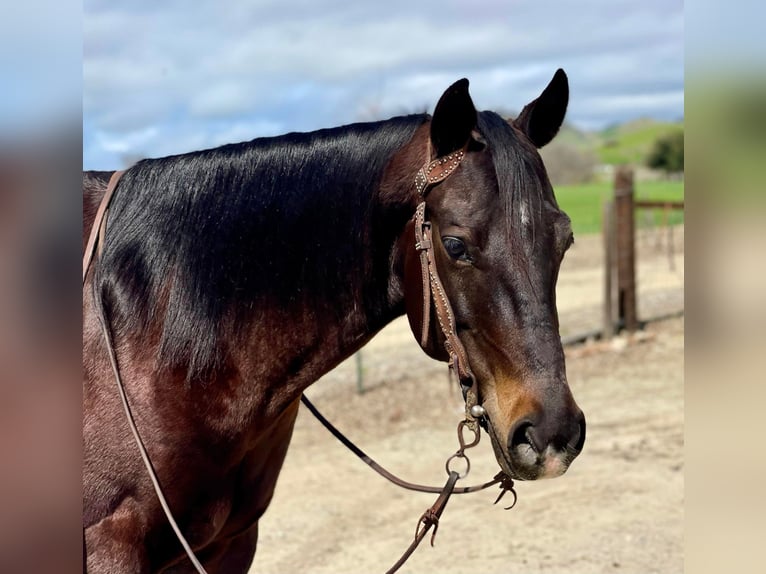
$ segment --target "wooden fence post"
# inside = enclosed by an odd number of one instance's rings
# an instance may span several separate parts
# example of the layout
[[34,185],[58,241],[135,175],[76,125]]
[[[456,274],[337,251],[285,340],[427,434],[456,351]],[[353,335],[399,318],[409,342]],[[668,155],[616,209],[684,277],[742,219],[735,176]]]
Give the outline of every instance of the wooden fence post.
[[363,394],[365,391],[364,387],[363,374],[363,364],[362,351],[361,349],[355,353],[356,378],[357,390],[358,394]]
[[633,172],[630,168],[623,166],[616,171],[614,187],[615,214],[616,220],[617,268],[617,292],[618,314],[621,323],[628,332],[634,332],[638,326],[636,306],[635,253],[634,199]]
[[614,298],[613,279],[615,267],[615,224],[614,201],[606,201],[603,206],[603,215],[602,226],[604,253],[604,293],[603,326],[602,338],[609,341],[614,335],[614,309],[613,302]]

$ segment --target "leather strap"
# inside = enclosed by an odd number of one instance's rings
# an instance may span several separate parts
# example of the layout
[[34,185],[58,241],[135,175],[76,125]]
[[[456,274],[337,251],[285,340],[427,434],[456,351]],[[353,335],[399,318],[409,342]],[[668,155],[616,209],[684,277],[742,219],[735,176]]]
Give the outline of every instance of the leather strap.
[[[432,186],[444,180],[455,171],[460,164],[465,155],[466,148],[464,147],[446,156],[439,158],[430,161],[419,170],[416,176],[415,183],[416,190],[421,197],[425,196],[427,190]],[[431,149],[430,140],[428,143],[428,156],[430,157]]]
[[415,215],[416,248],[419,252],[423,282],[424,313],[421,345],[426,346],[429,330],[431,302],[432,300],[440,328],[445,338],[445,347],[450,357],[450,364],[455,370],[461,381],[473,381],[474,377],[469,367],[465,350],[457,335],[453,312],[437,270],[432,252],[431,223],[425,220],[425,201],[418,205]]
[[431,160],[418,171],[415,180],[416,191],[423,200],[419,203],[414,214],[415,248],[419,254],[421,270],[423,299],[422,326],[420,343],[423,348],[427,347],[430,330],[430,317],[432,302],[440,328],[445,338],[444,346],[449,356],[449,365],[457,375],[464,390],[466,406],[466,417],[472,426],[476,424],[476,420],[471,413],[471,408],[478,403],[478,390],[475,384],[475,378],[470,368],[465,349],[457,335],[453,311],[439,276],[432,250],[433,246],[430,221],[426,219],[426,206],[425,197],[432,186],[445,180],[457,169],[465,155],[465,147],[444,157]]
[[[381,476],[390,482],[402,488],[418,492],[431,493],[441,493],[443,488],[412,483],[399,478],[384,468],[363,451],[327,419],[318,410],[304,393],[301,397],[301,401],[318,421],[339,441],[366,464]],[[453,488],[453,494],[465,494],[479,491],[503,482],[499,474],[491,481],[478,485]]]
[[125,169],[113,173],[110,179],[105,193],[102,199],[96,214],[85,250],[83,258],[83,285],[85,282],[86,276],[94,255],[97,243],[99,247],[99,254],[103,246],[105,233],[105,216],[112,197],[121,177],[125,173]]
[[431,538],[431,546],[434,546],[434,539],[438,529],[440,517],[444,510],[449,499],[455,488],[455,483],[460,477],[457,472],[451,470],[447,481],[442,489],[434,504],[425,511],[418,521],[414,540],[397,561],[385,574],[394,574],[409,558],[418,546],[429,530],[433,525],[434,529]]
[[431,294],[429,273],[428,254],[432,246],[430,232],[430,222],[425,222],[425,202],[421,202],[416,209],[414,216],[415,248],[419,255],[421,272],[423,305],[422,312],[422,327],[420,344],[423,348],[427,348],[430,327]]

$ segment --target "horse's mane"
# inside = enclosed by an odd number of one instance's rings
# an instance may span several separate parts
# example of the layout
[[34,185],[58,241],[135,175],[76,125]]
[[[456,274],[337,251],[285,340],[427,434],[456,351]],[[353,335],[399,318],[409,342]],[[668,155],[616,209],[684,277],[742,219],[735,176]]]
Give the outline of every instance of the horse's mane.
[[365,278],[352,276],[365,255],[365,230],[373,195],[393,154],[406,143],[428,116],[414,115],[383,121],[255,140],[192,153],[139,162],[124,174],[110,208],[106,239],[97,281],[116,330],[135,335],[156,324],[162,324],[159,360],[170,368],[183,368],[191,379],[206,378],[225,358],[224,340],[259,303],[287,309],[291,302],[302,301],[340,317]]

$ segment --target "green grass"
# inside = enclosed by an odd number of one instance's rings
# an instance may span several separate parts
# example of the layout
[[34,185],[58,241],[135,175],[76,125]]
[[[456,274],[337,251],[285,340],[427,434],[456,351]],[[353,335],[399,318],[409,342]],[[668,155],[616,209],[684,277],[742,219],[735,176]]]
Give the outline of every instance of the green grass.
[[[601,233],[603,204],[613,196],[613,183],[596,183],[591,184],[560,186],[555,186],[555,194],[560,206],[571,218],[575,235]],[[678,201],[683,200],[684,194],[684,183],[673,181],[658,181],[654,182],[640,182],[635,185],[635,199],[644,199]],[[683,211],[673,210],[669,215],[669,224],[683,223]],[[651,223],[644,210],[637,210],[637,226],[645,226]],[[660,224],[662,220],[662,210],[653,210],[654,224]]]
[[659,137],[684,128],[682,123],[674,123],[658,122],[651,120],[637,120],[622,125],[607,129],[600,133],[601,142],[596,149],[597,154],[601,163],[616,165],[626,164],[643,165],[654,143]]

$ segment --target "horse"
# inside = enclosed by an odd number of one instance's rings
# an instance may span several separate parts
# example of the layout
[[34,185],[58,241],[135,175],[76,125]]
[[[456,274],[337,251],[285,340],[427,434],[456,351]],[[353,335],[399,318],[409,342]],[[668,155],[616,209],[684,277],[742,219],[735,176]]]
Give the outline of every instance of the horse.
[[[426,322],[414,214],[423,200],[432,240],[431,254],[454,315],[454,329],[466,355],[497,462],[505,475],[525,481],[562,475],[584,446],[585,420],[568,387],[554,294],[559,267],[573,236],[569,218],[558,206],[538,150],[558,134],[570,98],[567,76],[560,68],[542,93],[513,120],[475,107],[464,78],[445,90],[433,112],[226,145],[217,148],[139,162],[123,173],[111,202],[99,254],[83,281],[83,342],[84,540],[88,573],[193,572],[164,515],[129,430],[110,367],[107,345],[112,344],[134,420],[177,523],[207,572],[246,573],[256,551],[259,519],[268,508],[289,445],[302,391],[361,347],[388,323],[406,313],[423,350],[435,360],[450,361],[437,320]],[[91,229],[111,172],[83,172],[84,229]],[[460,153],[450,175],[419,196],[413,183],[422,166]],[[99,326],[99,312],[107,319],[112,341],[107,343]]]

